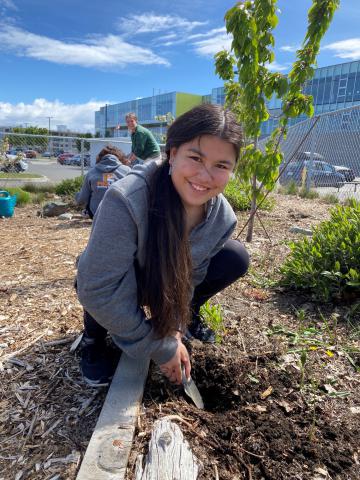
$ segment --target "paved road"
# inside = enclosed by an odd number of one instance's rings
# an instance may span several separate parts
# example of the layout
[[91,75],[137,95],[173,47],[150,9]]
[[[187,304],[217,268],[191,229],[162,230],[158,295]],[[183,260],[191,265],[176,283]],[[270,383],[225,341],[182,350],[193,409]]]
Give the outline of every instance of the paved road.
[[[65,179],[71,179],[81,175],[81,167],[75,166],[64,165],[60,165],[55,159],[36,159],[28,161],[29,168],[27,173],[31,173],[43,175],[47,177],[51,183],[57,183]],[[84,172],[86,175],[87,170],[85,167]]]

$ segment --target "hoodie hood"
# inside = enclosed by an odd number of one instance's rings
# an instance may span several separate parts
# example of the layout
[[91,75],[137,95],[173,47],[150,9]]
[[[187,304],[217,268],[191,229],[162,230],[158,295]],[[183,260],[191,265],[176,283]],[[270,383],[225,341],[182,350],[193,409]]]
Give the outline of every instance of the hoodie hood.
[[105,173],[114,171],[115,170],[121,165],[123,165],[118,159],[115,155],[109,154],[107,154],[102,158],[100,162],[95,165],[95,168],[100,171]]

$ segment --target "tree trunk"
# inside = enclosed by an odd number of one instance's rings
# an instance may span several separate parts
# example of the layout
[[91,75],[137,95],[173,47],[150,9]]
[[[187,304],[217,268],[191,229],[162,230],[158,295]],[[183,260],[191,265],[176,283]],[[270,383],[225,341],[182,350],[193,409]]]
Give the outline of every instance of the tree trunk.
[[249,220],[247,233],[246,240],[247,242],[251,242],[253,237],[253,232],[255,216],[257,204],[256,189],[257,188],[256,183],[256,175],[254,175],[252,179],[252,194],[251,203],[250,218]]

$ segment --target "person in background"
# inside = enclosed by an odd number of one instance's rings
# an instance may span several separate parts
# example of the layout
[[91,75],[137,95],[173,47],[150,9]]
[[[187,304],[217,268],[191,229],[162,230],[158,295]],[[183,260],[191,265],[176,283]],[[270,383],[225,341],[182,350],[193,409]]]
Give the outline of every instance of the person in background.
[[125,117],[128,129],[131,134],[132,150],[128,158],[134,167],[137,163],[142,163],[151,160],[161,160],[161,155],[160,148],[151,131],[137,123],[137,117],[135,113],[130,112]]
[[78,263],[77,289],[78,297],[88,314],[84,319],[85,327],[83,338],[81,367],[85,381],[94,386],[107,384],[114,371],[114,366],[104,340],[108,332],[119,348],[132,358],[150,358],[156,362],[165,376],[172,382],[180,383],[183,367],[187,378],[190,374],[191,362],[183,338],[195,338],[207,342],[214,342],[214,332],[202,322],[199,311],[202,304],[246,273],[249,263],[248,253],[239,241],[230,239],[237,223],[235,213],[222,193],[234,170],[242,143],[241,128],[232,113],[218,105],[200,105],[178,117],[168,129],[166,147],[166,160],[137,165],[122,179],[111,186],[106,193],[96,215],[88,244]]
[[109,145],[100,151],[96,158],[96,164],[93,168],[89,170],[84,180],[81,190],[76,194],[75,199],[77,204],[85,206],[86,212],[92,219],[106,191],[112,183],[119,179],[124,177],[130,170],[129,161],[123,152],[116,147]]

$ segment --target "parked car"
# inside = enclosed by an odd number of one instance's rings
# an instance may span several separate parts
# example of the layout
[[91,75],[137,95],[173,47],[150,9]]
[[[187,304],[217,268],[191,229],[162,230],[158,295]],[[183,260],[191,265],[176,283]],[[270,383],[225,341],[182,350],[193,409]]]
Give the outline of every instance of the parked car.
[[[316,187],[332,187],[341,188],[345,182],[345,176],[335,170],[334,166],[324,161],[315,160],[312,162],[311,177],[311,184]],[[291,182],[295,182],[296,185],[301,185],[305,174],[309,174],[310,164],[310,160],[302,160],[300,161],[295,161],[288,164],[285,170],[280,177],[280,184],[285,185]],[[306,172],[303,170],[306,169]]]
[[25,160],[26,157],[24,153],[20,150],[17,150],[13,149],[6,152],[6,155],[9,160],[14,160],[16,159],[21,160]]
[[26,158],[36,158],[37,156],[37,152],[34,150],[25,150],[25,154]]
[[[67,164],[78,166],[81,166],[81,156],[79,153],[78,155],[74,155],[74,156],[69,158],[66,162],[67,162]],[[84,157],[84,166],[89,166],[90,164],[90,156],[89,154],[85,154]]]
[[42,155],[42,157],[46,158],[50,158],[52,157],[52,153],[48,151],[45,151]]
[[63,165],[65,160],[66,159],[70,158],[74,156],[75,155],[69,152],[66,152],[61,154],[57,157],[58,164],[59,163]]
[[352,182],[355,178],[355,174],[353,170],[352,169],[345,166],[340,166],[334,165],[336,172],[340,173],[344,176],[346,181],[348,182]]

